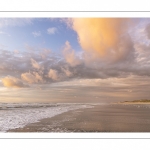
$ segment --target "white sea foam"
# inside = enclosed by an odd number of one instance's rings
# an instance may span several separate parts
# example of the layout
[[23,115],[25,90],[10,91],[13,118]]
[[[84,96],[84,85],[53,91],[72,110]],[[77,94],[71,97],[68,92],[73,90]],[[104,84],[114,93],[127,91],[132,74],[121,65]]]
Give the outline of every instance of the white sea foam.
[[90,108],[94,106],[91,104],[68,104],[58,104],[40,103],[21,103],[23,104],[15,103],[10,104],[4,103],[0,103],[0,132],[4,132],[10,129],[20,128],[30,123],[38,122],[40,120],[44,118],[50,118],[56,115],[72,110],[83,108]]

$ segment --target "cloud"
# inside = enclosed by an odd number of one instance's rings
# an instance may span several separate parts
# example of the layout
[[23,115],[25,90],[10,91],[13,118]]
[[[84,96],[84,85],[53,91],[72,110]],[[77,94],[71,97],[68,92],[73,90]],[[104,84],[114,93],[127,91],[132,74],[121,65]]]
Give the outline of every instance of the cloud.
[[11,35],[5,32],[1,31],[0,30],[0,34],[6,35],[9,36]]
[[5,34],[5,32],[1,31],[0,30],[0,34]]
[[15,55],[16,54],[19,54],[19,50],[14,50]]
[[68,68],[64,68],[62,67],[61,69],[65,74],[67,77],[71,77],[73,74],[74,73],[70,72]]
[[52,34],[54,34],[58,31],[56,27],[52,27],[47,29],[47,33],[51,35]]
[[28,86],[24,84],[20,79],[10,76],[6,77],[1,79],[3,84],[5,87],[14,88],[21,88],[26,87]]
[[29,25],[33,24],[33,20],[35,19],[32,18],[0,18],[0,27],[13,26],[20,26]]
[[34,75],[36,80],[38,81],[36,82],[43,82],[43,78],[42,77],[39,73],[35,72],[33,72],[33,76]]
[[[123,100],[127,98],[149,98],[150,80],[150,55],[149,24],[145,24],[141,21],[142,27],[138,24],[131,30],[127,27],[128,21],[123,19],[119,21],[108,19],[93,18],[93,19],[82,20],[78,19],[71,19],[72,23],[70,26],[77,34],[79,42],[83,50],[74,49],[68,41],[65,42],[61,53],[55,53],[55,51],[40,47],[26,46],[24,51],[17,49],[17,51],[13,51],[5,50],[8,48],[3,46],[0,50],[0,77],[2,81],[1,86],[3,85],[7,87],[28,87],[24,84],[29,84],[33,89],[30,88],[28,95],[34,95],[40,99],[42,94],[49,99],[49,95],[53,100],[53,96],[62,99],[61,92],[65,93],[63,98],[66,100],[67,98],[73,100],[75,95],[77,96],[76,101],[83,101],[83,99],[96,101],[94,99],[105,100],[107,99],[112,100]],[[37,93],[37,87],[44,89],[42,92],[38,90],[40,97]],[[60,93],[55,95],[55,91]],[[19,79],[20,75],[22,79]],[[19,91],[18,95],[20,95]]]
[[63,54],[66,61],[66,62],[72,66],[76,66],[80,64],[81,64],[81,62],[80,58],[76,55],[74,50],[72,48],[69,42],[67,40],[63,49]]
[[31,57],[31,63],[33,68],[38,69],[38,70],[42,68],[41,67],[40,64],[33,59]]
[[139,41],[139,39],[135,39],[134,37],[139,37],[146,32],[146,25],[142,27],[143,32],[138,32],[138,34],[133,34],[135,27],[130,34],[125,33],[121,37],[121,41],[119,38],[119,43],[117,44],[116,49],[110,49],[106,52],[107,56],[102,56],[98,55],[96,51],[92,49],[90,53],[86,50],[82,51],[78,51],[72,48],[71,44],[67,40],[62,48],[62,53],[58,54],[51,50],[41,47],[35,47],[27,45],[26,47],[26,51],[22,51],[18,49],[16,52],[2,49],[0,51],[0,76],[1,78],[8,75],[18,78],[18,76],[21,76],[23,82],[26,82],[30,84],[49,84],[56,82],[67,81],[77,79],[98,79],[121,78],[127,78],[129,75],[146,76],[150,77],[150,48],[149,44],[143,42],[148,37],[144,36],[141,36],[145,38],[141,43],[141,37]]
[[37,37],[41,36],[41,32],[40,31],[36,32],[37,31],[33,32],[32,31],[32,35],[35,37]]
[[113,18],[73,18],[72,21],[72,29],[76,32],[78,36],[78,40],[83,50],[94,53],[95,55],[96,56],[104,59],[105,58],[109,60],[110,60],[111,56],[113,56],[113,59],[119,59],[117,58],[121,56],[119,55],[127,55],[127,52],[121,48],[120,47],[122,44],[124,40],[124,37],[127,32],[126,32],[128,27],[129,19]]
[[48,73],[48,77],[52,79],[53,80],[58,80],[59,79],[57,70],[51,69],[50,69]]
[[48,57],[51,52],[51,50],[49,49],[44,49],[46,48],[42,49],[42,50],[41,54],[40,52],[42,59],[46,59],[46,57]]
[[29,83],[30,84],[37,83],[41,82],[39,83],[43,82],[43,80],[42,76],[41,76],[36,72],[31,73],[29,72],[30,73],[25,73],[21,74],[21,78],[25,81]]
[[144,30],[149,40],[150,38],[150,23],[146,25],[148,26],[145,27],[145,30]]
[[[124,56],[126,55],[121,55],[117,57],[117,58],[125,61],[120,61],[116,60],[116,63],[107,63],[100,59],[96,59],[90,55],[86,56],[82,55],[83,54],[87,54],[86,51],[84,52],[80,55],[73,50],[69,42],[66,42],[63,48],[63,56],[56,54],[53,52],[48,50],[48,51],[43,48],[39,49],[35,47],[30,47],[30,49],[26,51],[19,51],[19,53],[15,53],[10,51],[4,50],[0,50],[0,77],[6,76],[8,75],[16,77],[21,76],[22,80],[28,83],[33,84],[43,84],[48,83],[57,82],[66,81],[76,79],[95,79],[99,78],[101,79],[105,79],[113,77],[124,78],[131,74],[135,75],[144,76],[150,76],[150,67],[149,46],[137,45],[136,48],[134,43],[131,42],[130,38],[124,38],[124,44],[126,45],[126,49],[132,49],[133,44],[135,50],[131,50],[130,55]],[[44,53],[45,57],[44,59],[40,55]],[[124,48],[123,44],[121,48]],[[136,55],[133,54],[136,52]],[[52,69],[52,71],[49,70]],[[48,76],[49,73],[49,78]]]

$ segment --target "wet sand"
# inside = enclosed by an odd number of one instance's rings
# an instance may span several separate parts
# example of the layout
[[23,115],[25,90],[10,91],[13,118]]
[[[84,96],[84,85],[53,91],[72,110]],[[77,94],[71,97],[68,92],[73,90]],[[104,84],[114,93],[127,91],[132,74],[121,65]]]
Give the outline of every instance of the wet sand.
[[20,128],[7,131],[10,132],[150,132],[150,105],[125,105],[113,104],[111,105],[102,105],[96,106],[93,108],[80,109],[71,111],[49,118],[43,119],[36,123],[29,124],[23,128]]

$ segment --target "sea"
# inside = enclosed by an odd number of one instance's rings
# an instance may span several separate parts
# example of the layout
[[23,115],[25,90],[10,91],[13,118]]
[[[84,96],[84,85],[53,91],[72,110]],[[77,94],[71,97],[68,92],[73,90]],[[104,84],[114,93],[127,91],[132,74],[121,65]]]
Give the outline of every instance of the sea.
[[90,104],[72,103],[0,103],[0,132],[6,132],[11,129],[21,128],[31,123],[39,122],[39,120],[46,118],[50,118],[52,117],[68,111],[73,110],[88,108],[90,108],[95,107],[93,106],[98,104]]

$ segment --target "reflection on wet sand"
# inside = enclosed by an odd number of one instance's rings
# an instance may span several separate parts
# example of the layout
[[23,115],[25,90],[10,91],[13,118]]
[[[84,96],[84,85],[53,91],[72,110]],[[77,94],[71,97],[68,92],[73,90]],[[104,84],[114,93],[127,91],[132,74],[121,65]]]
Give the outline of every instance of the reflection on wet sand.
[[130,105],[124,104],[110,104],[106,105],[102,105],[96,106],[93,108],[82,109],[78,110],[74,110],[55,116],[51,118],[42,119],[40,122],[31,124],[28,125],[23,128],[16,129],[12,130],[9,130],[9,132],[150,132],[150,105]]

